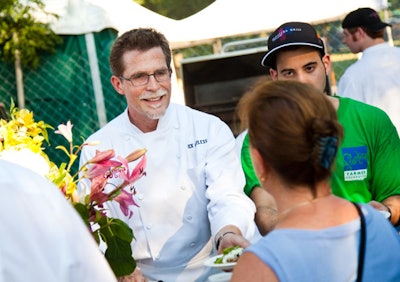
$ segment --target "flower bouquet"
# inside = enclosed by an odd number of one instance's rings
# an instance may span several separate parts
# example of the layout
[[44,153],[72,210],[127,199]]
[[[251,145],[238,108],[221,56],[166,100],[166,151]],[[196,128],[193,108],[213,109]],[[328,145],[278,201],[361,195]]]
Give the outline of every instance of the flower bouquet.
[[[72,125],[70,121],[65,124],[61,124],[55,132],[64,136],[68,143],[68,148],[59,144],[56,148],[64,151],[68,158],[68,162],[63,162],[58,166],[50,160],[42,147],[44,140],[49,144],[47,129],[55,129],[42,121],[35,122],[32,112],[26,109],[17,109],[12,102],[9,120],[0,119],[0,157],[32,169],[47,178],[56,185],[75,208],[89,229],[97,243],[106,246],[104,254],[114,272],[117,277],[129,275],[135,270],[136,262],[132,256],[131,243],[134,237],[131,229],[126,223],[116,218],[112,218],[107,215],[107,210],[104,206],[105,202],[114,201],[118,202],[122,212],[130,218],[133,214],[129,207],[136,205],[130,191],[134,191],[133,184],[144,175],[146,162],[145,149],[139,149],[124,158],[119,156],[115,159],[115,150],[97,151],[95,156],[73,173],[71,169],[81,150],[85,146],[96,145],[83,142],[80,146],[73,144]],[[108,180],[112,178],[119,178],[121,183],[106,192],[105,187],[110,184]],[[127,164],[135,160],[137,164],[131,172]],[[78,193],[78,186],[84,192]],[[86,194],[85,190],[91,190]]]

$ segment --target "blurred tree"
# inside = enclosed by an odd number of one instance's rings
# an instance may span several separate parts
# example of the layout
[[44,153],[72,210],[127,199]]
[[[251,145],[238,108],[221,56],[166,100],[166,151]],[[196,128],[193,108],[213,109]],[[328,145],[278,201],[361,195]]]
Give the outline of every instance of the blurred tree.
[[399,9],[400,9],[400,0],[390,0],[388,1],[390,6],[389,7],[389,8],[394,10]]
[[49,17],[58,17],[55,15],[44,11],[45,4],[40,0],[28,0],[24,1],[16,0],[1,0],[0,5],[0,59],[8,63],[14,63],[15,67],[18,96],[18,107],[23,108],[25,105],[24,99],[22,67],[25,66],[37,68],[39,61],[39,55],[43,52],[55,52],[55,48],[56,44],[61,43],[61,38],[52,31],[48,23],[39,22],[34,15],[45,15]]
[[133,1],[147,8],[164,16],[174,19],[179,20],[190,16],[203,9],[215,1],[216,0],[189,0],[191,1],[183,0],[135,0]]

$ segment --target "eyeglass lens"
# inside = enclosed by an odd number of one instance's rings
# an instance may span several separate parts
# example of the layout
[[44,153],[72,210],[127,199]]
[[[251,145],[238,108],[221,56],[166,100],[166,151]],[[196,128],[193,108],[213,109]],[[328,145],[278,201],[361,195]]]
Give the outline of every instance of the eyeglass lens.
[[137,86],[139,85],[143,85],[148,83],[150,76],[154,76],[157,82],[160,82],[168,80],[171,76],[171,70],[169,69],[164,69],[162,70],[158,70],[151,74],[143,73],[139,73],[130,77],[130,78],[126,80],[130,80],[132,84]]

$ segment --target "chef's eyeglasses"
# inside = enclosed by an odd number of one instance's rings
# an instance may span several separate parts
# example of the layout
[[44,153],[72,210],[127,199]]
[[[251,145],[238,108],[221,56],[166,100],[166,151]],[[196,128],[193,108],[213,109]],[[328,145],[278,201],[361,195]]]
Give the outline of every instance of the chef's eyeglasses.
[[120,75],[119,78],[128,81],[130,81],[133,86],[139,86],[146,85],[149,81],[150,76],[153,76],[157,82],[161,82],[169,80],[171,77],[172,71],[169,67],[168,69],[164,69],[158,70],[153,73],[149,74],[145,73],[139,73],[135,74],[128,78],[123,77],[125,76]]

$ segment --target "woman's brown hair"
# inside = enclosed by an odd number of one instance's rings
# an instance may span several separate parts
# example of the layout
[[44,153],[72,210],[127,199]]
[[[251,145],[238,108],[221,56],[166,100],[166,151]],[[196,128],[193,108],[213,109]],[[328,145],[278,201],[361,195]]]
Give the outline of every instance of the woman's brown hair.
[[336,110],[326,96],[310,85],[295,81],[266,81],[256,85],[250,92],[243,96],[238,105],[238,113],[241,120],[248,129],[251,146],[259,151],[264,162],[275,171],[288,185],[310,185],[314,187],[316,183],[330,176],[330,171],[341,139],[343,135],[342,128],[338,122]]

